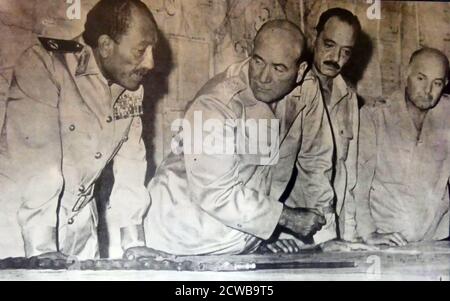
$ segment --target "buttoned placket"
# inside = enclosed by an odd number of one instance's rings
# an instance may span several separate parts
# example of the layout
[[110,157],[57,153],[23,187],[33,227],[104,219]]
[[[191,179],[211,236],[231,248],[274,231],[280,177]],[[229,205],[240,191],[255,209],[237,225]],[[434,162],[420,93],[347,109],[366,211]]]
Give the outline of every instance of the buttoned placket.
[[[118,147],[114,147],[115,141],[115,133],[116,131],[115,124],[112,113],[115,101],[112,101],[112,96],[111,87],[101,74],[93,75],[98,80],[104,84],[105,89],[104,102],[110,110],[104,117],[101,124],[101,130],[105,136],[103,138],[111,143],[105,143],[105,141],[100,141],[99,146],[105,146],[109,149],[114,149],[110,157],[105,161],[106,148],[99,147],[97,152],[93,153],[93,158],[96,162],[96,163],[104,166],[110,162],[117,153],[118,149],[123,144],[123,138],[120,142]],[[103,170],[103,168],[98,168],[98,171],[92,179],[86,184],[81,184],[79,188],[78,198],[72,209],[73,215],[68,220],[69,225],[73,224],[75,218],[81,211],[92,199],[92,195],[95,182],[98,178]],[[71,124],[70,130],[75,131],[75,126]],[[117,94],[121,96],[121,93]]]

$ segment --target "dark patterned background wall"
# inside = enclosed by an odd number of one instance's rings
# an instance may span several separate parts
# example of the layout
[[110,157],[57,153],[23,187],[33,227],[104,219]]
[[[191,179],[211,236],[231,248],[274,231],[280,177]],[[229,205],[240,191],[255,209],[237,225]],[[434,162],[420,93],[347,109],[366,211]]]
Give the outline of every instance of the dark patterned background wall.
[[[251,52],[251,42],[257,30],[266,21],[272,19],[288,19],[298,24],[311,40],[320,13],[328,8],[337,6],[346,8],[358,15],[364,30],[353,63],[346,73],[356,85],[359,93],[365,100],[388,95],[399,86],[410,54],[421,45],[437,47],[450,56],[450,3],[396,2],[380,2],[380,19],[368,19],[368,11],[376,14],[372,0],[331,1],[327,0],[144,0],[154,13],[162,33],[162,37],[157,54],[157,67],[146,83],[146,136],[151,161],[155,166],[169,150],[171,136],[170,123],[182,114],[186,104],[209,78],[226,68],[231,63],[244,58]],[[63,38],[71,38],[82,33],[85,15],[98,0],[1,0],[0,5],[0,97],[4,94],[9,78],[10,71],[21,52],[32,44],[37,42],[36,37],[42,35]],[[71,9],[80,3],[80,19],[69,20],[68,14],[77,12]]]

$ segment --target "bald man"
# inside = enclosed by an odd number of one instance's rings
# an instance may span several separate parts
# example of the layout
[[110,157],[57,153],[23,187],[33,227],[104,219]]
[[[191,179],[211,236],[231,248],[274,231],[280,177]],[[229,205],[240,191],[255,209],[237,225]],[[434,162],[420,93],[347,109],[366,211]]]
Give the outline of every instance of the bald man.
[[[318,81],[310,73],[306,73],[307,63],[303,61],[304,36],[296,25],[287,21],[270,21],[262,27],[255,38],[253,55],[242,62],[231,66],[224,72],[211,79],[199,92],[188,109],[182,122],[182,130],[173,143],[173,151],[163,162],[148,187],[152,200],[152,204],[145,222],[148,247],[173,254],[184,255],[215,254],[236,254],[252,252],[262,241],[270,238],[278,226],[283,227],[300,236],[308,236],[318,231],[325,222],[320,206],[328,207],[333,198],[333,191],[330,183],[331,161],[333,146],[330,128],[319,89]],[[294,194],[310,200],[310,209],[288,207],[279,202],[292,174],[294,165],[305,175]]]
[[449,234],[449,201],[448,184],[450,173],[450,100],[448,95],[443,94],[443,90],[448,81],[449,62],[446,56],[436,49],[424,48],[415,52],[410,59],[405,86],[386,101],[380,101],[372,106],[364,106],[361,111],[360,142],[358,170],[358,180],[355,190],[357,232],[367,244],[385,244],[395,246],[401,246],[410,242],[446,239]]

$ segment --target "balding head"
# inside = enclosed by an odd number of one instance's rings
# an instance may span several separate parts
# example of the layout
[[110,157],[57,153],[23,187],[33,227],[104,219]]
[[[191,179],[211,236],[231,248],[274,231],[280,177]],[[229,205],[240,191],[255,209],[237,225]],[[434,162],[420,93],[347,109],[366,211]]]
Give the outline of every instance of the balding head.
[[411,65],[417,63],[430,62],[435,65],[437,65],[435,67],[439,66],[439,65],[445,69],[444,71],[447,77],[448,77],[449,67],[449,61],[446,55],[439,50],[438,50],[434,48],[425,47],[415,51],[411,56],[409,63]]
[[270,44],[274,46],[279,46],[287,50],[292,51],[293,55],[298,57],[297,63],[299,63],[304,53],[305,48],[306,44],[305,38],[302,32],[298,26],[291,22],[286,20],[273,20],[267,22],[261,27],[256,36],[254,40],[254,48],[262,44]]
[[418,108],[422,110],[430,109],[437,104],[443,92],[444,87],[448,82],[449,60],[441,51],[433,48],[423,48],[414,52],[412,56],[408,67],[406,88],[407,98]]
[[307,65],[302,59],[305,48],[305,37],[299,28],[292,22],[285,20],[273,20],[264,24],[258,32],[254,41],[254,47],[249,71],[250,85],[256,99],[264,102],[269,103],[279,100],[292,91],[298,77],[302,77]]

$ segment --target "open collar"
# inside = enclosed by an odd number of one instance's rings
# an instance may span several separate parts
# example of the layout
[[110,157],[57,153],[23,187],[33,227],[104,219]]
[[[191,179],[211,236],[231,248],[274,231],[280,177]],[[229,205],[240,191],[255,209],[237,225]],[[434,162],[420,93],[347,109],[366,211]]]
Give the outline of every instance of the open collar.
[[[331,79],[332,83],[332,88],[330,102],[328,106],[328,107],[330,111],[343,100],[348,97],[351,92],[346,82],[343,78],[341,74],[338,74],[335,78]],[[312,71],[316,76],[319,80],[320,85],[322,85],[321,81],[320,80],[321,75],[320,74],[316,67],[313,64]]]

